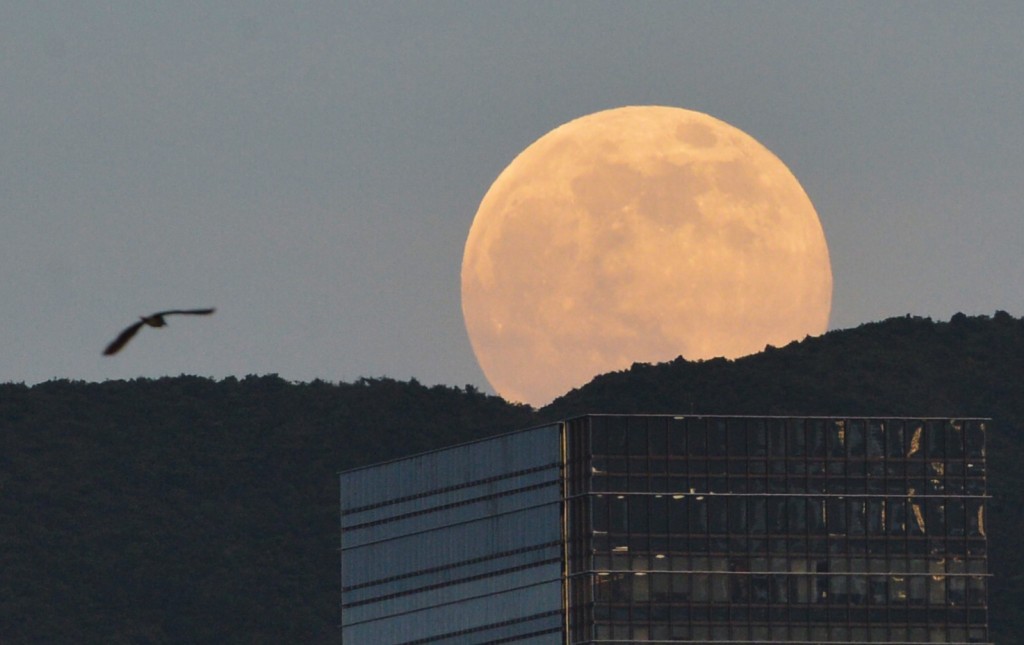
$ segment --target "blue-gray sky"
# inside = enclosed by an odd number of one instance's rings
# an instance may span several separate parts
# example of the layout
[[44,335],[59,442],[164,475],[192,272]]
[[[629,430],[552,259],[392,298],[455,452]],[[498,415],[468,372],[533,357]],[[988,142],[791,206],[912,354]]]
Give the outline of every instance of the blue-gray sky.
[[[465,238],[482,195],[513,157],[544,133],[578,116],[622,105],[661,104],[706,112],[753,135],[789,165],[817,207],[830,248],[835,286],[831,328],[844,328],[907,313],[947,320],[953,313],[1024,315],[1024,43],[1024,3],[613,2],[215,2],[151,3],[86,1],[4,3],[0,13],[0,381],[88,380],[186,374],[219,376],[276,373],[291,380],[343,380],[379,376],[489,389],[471,351],[461,316],[459,272]],[[116,358],[101,358],[102,347],[138,315],[162,308],[212,306],[219,312],[211,319],[172,319],[168,330],[146,330]]]

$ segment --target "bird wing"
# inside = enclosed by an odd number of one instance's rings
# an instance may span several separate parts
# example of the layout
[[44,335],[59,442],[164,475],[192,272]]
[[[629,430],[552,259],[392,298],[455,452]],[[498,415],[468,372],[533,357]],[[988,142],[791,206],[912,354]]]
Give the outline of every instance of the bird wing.
[[215,312],[215,308],[206,308],[204,309],[172,310],[158,312],[151,315],[151,317],[156,317],[179,314],[200,315],[208,315]]
[[144,321],[140,320],[125,329],[107,346],[103,353],[105,355],[112,355],[116,353],[125,346],[144,324]]

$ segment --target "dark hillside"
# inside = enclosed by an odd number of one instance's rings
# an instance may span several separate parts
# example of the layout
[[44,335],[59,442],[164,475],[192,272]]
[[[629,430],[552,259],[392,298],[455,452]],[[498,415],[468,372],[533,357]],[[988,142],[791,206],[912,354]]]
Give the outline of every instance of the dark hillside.
[[1013,543],[1024,529],[1024,407],[1024,321],[999,312],[993,317],[956,316],[948,323],[905,317],[835,332],[734,361],[673,362],[604,375],[537,412],[475,391],[380,378],[347,383],[291,383],[274,376],[218,380],[190,377],[96,383],[54,381],[34,386],[0,384],[0,643],[337,643],[338,565],[337,471],[584,412],[627,412],[993,416],[989,435],[992,569],[997,573],[991,597],[995,641],[1015,642],[1024,630],[1024,557]]
[[0,385],[0,425],[4,439],[0,469],[0,643],[336,643],[339,599],[337,470],[531,424],[532,411],[477,392],[377,379],[339,385],[323,383],[293,384],[273,376],[220,380],[185,377],[95,384],[55,381],[32,387]]
[[636,364],[629,370],[600,376],[584,387],[566,394],[542,410],[544,415],[559,418],[587,411],[626,412],[673,412],[775,414],[979,415],[998,416],[1005,410],[1009,418],[1018,417],[1024,405],[1019,377],[1024,369],[1024,322],[1001,312],[992,318],[957,315],[948,323],[913,317],[897,318],[827,334],[732,361],[718,359],[690,363],[682,359],[656,365]]

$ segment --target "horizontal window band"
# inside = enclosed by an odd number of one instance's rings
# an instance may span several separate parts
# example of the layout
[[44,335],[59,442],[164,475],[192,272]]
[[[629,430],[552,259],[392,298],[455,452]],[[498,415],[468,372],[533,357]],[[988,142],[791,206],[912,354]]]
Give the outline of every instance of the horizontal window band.
[[601,577],[612,575],[640,574],[645,575],[719,575],[742,576],[808,576],[819,577],[842,576],[869,577],[875,576],[884,577],[928,577],[987,578],[995,577],[993,573],[966,573],[934,572],[909,572],[889,571],[885,572],[843,571],[745,571],[711,570],[616,569],[592,570],[571,574],[569,578],[591,575]]
[[562,545],[561,541],[551,541],[544,543],[496,553],[480,557],[457,562],[446,565],[427,568],[399,575],[374,580],[342,588],[342,593],[395,581],[462,567],[510,556]]
[[359,513],[378,508],[403,502],[410,501],[444,493],[469,488],[476,486],[495,482],[541,471],[560,469],[561,465],[558,461],[543,465],[502,474],[495,476],[426,491],[356,507],[342,509],[341,516]]
[[547,507],[554,507],[556,513],[561,506],[563,501],[559,499],[500,512],[495,514],[478,516],[436,527],[421,529],[401,534],[388,536],[353,546],[344,547],[344,527],[341,531],[342,543],[341,552],[350,552],[378,544],[419,535],[440,531],[487,520],[492,520],[499,517],[513,515]]
[[375,597],[346,604],[342,604],[342,608],[356,607],[442,588],[495,577],[507,574],[561,562],[561,558],[553,558],[517,566],[446,581],[385,595]]
[[[879,623],[836,621],[795,621],[748,622],[736,623],[723,621],[715,622],[696,621],[686,624],[687,628],[727,630],[737,626],[745,630],[748,626],[756,627],[773,628],[795,627],[799,629],[816,628],[879,628]],[[926,640],[909,640],[901,637],[897,640],[869,640],[849,638],[839,639],[814,637],[812,641],[802,637],[798,640],[780,640],[773,637],[770,643],[800,645],[812,645],[825,642],[829,645],[866,645],[874,643],[881,645],[928,645],[938,641]],[[937,624],[928,622],[900,622],[886,623],[886,627],[926,629],[947,628],[968,629],[986,628],[985,624],[974,622],[942,622]],[[571,644],[635,645],[637,641],[633,639],[601,638],[594,640],[574,640]],[[762,638],[751,640],[739,638],[713,638],[714,645],[763,645],[767,642]],[[703,638],[696,640],[688,637],[684,640],[666,639],[643,639],[653,645],[672,645],[678,643],[709,643]],[[944,645],[994,645],[989,640],[943,640]],[[630,627],[631,623],[600,620],[595,623],[605,629],[617,626]],[[661,621],[650,621],[650,625],[672,625],[672,623]],[[642,626],[649,626],[646,620]]]
[[[519,624],[547,617],[560,615],[561,611],[551,611],[539,614],[535,614],[527,617],[490,624],[478,627],[411,641],[404,641],[398,645],[424,645],[457,637],[466,636],[503,627],[509,627]],[[562,632],[561,627],[548,629],[530,632],[487,641],[489,645],[496,645],[502,643],[510,643],[527,638],[531,638],[547,634]]]
[[988,500],[994,497],[989,494],[947,494],[925,493],[832,493],[810,492],[777,493],[759,492],[715,492],[663,491],[659,492],[641,491],[589,491],[575,494],[566,499],[573,501],[589,497],[646,497],[663,498],[668,497],[677,501],[684,498],[711,497],[723,498],[727,497],[758,498],[774,497],[819,498],[911,499],[969,499]]
[[497,493],[472,498],[397,515],[356,525],[342,526],[343,531],[353,531],[423,515],[438,512],[495,499],[514,495],[543,488],[556,487],[561,483],[560,478],[531,485],[526,487],[508,490]]
[[986,463],[987,455],[969,455],[962,453],[955,455],[927,455],[922,452],[916,452],[910,456],[896,455],[882,456],[810,454],[794,454],[774,455],[763,452],[759,454],[743,453],[739,451],[722,453],[713,455],[690,453],[677,454],[673,453],[650,453],[636,454],[600,452],[593,451],[587,455],[593,458],[624,459],[662,461],[722,462],[727,461],[785,462],[790,463],[808,462],[819,463],[946,463]]
[[[509,594],[540,586],[549,585],[560,582],[560,577],[547,581],[541,581],[488,593],[462,598],[427,607],[410,610],[375,618],[348,623],[343,623],[343,627],[346,627],[389,620],[399,616],[404,616],[424,612],[429,612],[441,608],[476,600]],[[548,612],[544,614],[555,613],[561,614],[560,610],[553,612]],[[344,612],[341,616],[344,620]],[[541,615],[534,615],[535,618]]]

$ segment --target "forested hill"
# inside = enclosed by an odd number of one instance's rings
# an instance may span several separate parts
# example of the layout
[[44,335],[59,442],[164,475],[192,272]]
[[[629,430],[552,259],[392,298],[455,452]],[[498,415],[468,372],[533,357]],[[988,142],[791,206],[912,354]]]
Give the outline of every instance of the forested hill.
[[631,369],[597,377],[585,387],[569,393],[544,409],[544,414],[559,418],[582,412],[685,412],[733,414],[960,416],[975,415],[1024,420],[1024,319],[1018,320],[1002,311],[992,316],[969,317],[959,313],[948,322],[935,322],[925,318],[906,316],[829,333],[739,359],[690,362],[681,359],[656,365],[634,364]]
[[222,380],[186,377],[97,383],[54,381],[31,387],[0,385],[0,423],[4,445],[0,460],[0,643],[338,643],[339,563],[338,470],[475,438],[480,433],[515,429],[533,423],[533,411],[474,391],[373,378],[339,386],[321,382],[294,385],[274,376]]
[[908,316],[839,331],[741,359],[642,365],[601,377],[537,412],[476,391],[380,378],[347,383],[290,383],[272,375],[217,381],[192,376],[97,383],[53,381],[33,386],[0,384],[0,643],[332,643],[338,641],[338,547],[337,471],[584,412],[634,412],[947,416],[991,416],[995,420],[989,439],[991,505],[989,527],[995,581],[991,598],[994,641],[1015,642],[1024,631],[1024,559],[1015,545],[1024,528],[1024,390],[1024,321],[1000,312],[991,317],[956,316],[947,323]]

